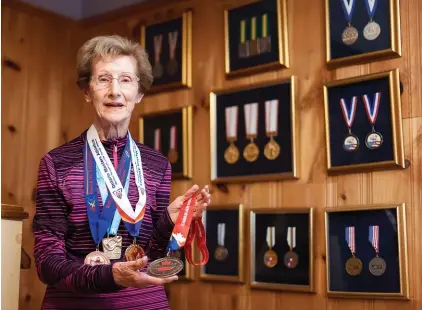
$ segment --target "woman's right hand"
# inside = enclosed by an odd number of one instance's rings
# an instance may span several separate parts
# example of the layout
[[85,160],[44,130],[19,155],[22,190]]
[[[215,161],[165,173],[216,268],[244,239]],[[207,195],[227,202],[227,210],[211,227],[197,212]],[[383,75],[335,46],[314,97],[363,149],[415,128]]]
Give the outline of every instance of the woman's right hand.
[[113,276],[116,284],[123,287],[129,287],[142,288],[153,285],[154,286],[158,286],[178,280],[178,276],[174,276],[166,278],[159,278],[150,276],[144,272],[138,272],[148,263],[148,259],[145,255],[143,258],[135,261],[123,262],[118,262],[112,265],[112,270]]

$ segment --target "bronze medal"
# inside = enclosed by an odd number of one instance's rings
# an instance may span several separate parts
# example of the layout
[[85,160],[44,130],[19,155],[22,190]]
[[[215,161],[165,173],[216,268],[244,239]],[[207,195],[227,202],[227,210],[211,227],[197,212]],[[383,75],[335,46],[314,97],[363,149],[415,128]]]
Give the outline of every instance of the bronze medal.
[[167,65],[167,73],[172,76],[176,74],[178,70],[178,62],[174,59],[170,59]]
[[170,163],[175,164],[178,160],[178,154],[176,150],[174,149],[170,149],[168,153],[168,158],[170,162]]
[[250,40],[249,43],[249,50],[250,56],[254,56],[258,55],[258,40]]
[[271,249],[264,253],[264,263],[268,268],[272,268],[276,266],[278,262],[278,257],[276,253],[276,252]]
[[349,258],[346,263],[346,270],[349,275],[354,276],[358,275],[361,273],[362,269],[362,261],[354,256],[350,258]]
[[343,147],[345,151],[350,152],[351,152],[355,151],[359,149],[359,140],[357,136],[350,134],[345,139],[343,143]]
[[363,32],[364,36],[367,40],[374,40],[379,37],[380,33],[381,33],[381,29],[378,23],[374,22],[375,21],[370,21],[364,28]]
[[135,244],[131,244],[126,250],[125,253],[126,261],[134,261],[143,257],[144,255],[145,257],[145,253],[143,249],[140,245],[133,243]]
[[372,132],[368,134],[365,141],[366,146],[370,149],[373,150],[380,148],[383,142],[383,138],[381,134],[377,132]]
[[346,45],[350,45],[354,44],[357,41],[358,37],[358,33],[357,29],[351,26],[349,26],[343,31],[342,36],[342,40]]
[[165,278],[170,277],[176,275],[181,271],[183,270],[184,266],[183,262],[179,259],[175,257],[163,257],[165,258],[161,258],[154,261],[148,266],[147,273],[152,276],[160,278]]
[[120,236],[114,236],[112,237],[104,238],[102,241],[103,251],[104,249],[104,254],[110,259],[120,259],[122,250],[122,237]]
[[111,264],[110,260],[106,255],[106,254],[97,250],[96,251],[89,253],[86,257],[84,261],[84,264],[93,266],[100,265],[107,265]]
[[383,274],[386,270],[386,265],[385,260],[380,257],[376,256],[369,262],[369,269],[372,275],[373,274],[375,276],[379,276]]
[[152,71],[154,78],[161,78],[163,74],[163,67],[161,63],[156,63],[153,68],[153,73]]
[[279,156],[280,152],[280,147],[278,143],[271,137],[270,141],[267,143],[264,149],[264,153],[265,157],[269,160],[273,160],[277,158]]
[[239,52],[238,50],[238,54],[239,58],[245,58],[247,57],[246,52],[246,44],[244,43],[240,43],[238,46]]
[[297,266],[298,262],[298,256],[294,251],[290,251],[286,253],[284,257],[284,263],[286,267],[290,268],[294,268]]
[[214,256],[216,260],[221,262],[225,260],[228,256],[228,249],[222,246],[217,246],[216,250],[215,251]]
[[239,151],[237,147],[232,143],[230,143],[229,147],[225,150],[224,157],[226,162],[230,164],[233,164],[237,162],[239,158]]
[[259,155],[259,149],[257,145],[255,143],[251,142],[244,148],[243,155],[245,159],[249,162],[253,162],[256,161]]

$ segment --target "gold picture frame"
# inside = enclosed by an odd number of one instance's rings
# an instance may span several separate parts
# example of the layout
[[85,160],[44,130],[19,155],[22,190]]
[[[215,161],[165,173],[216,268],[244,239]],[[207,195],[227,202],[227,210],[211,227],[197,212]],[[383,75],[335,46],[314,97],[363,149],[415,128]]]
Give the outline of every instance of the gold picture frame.
[[[161,24],[170,23],[181,19],[182,21],[181,29],[182,33],[181,47],[181,56],[180,54],[181,65],[179,65],[181,70],[180,79],[178,80],[166,79],[169,81],[160,82],[157,84],[153,84],[148,92],[152,94],[172,90],[184,88],[192,88],[192,10],[186,10],[178,17],[173,17],[170,19],[163,20],[158,23],[145,25],[141,25],[140,34],[140,43],[147,51],[150,55],[154,56],[154,49],[147,46],[146,41],[146,37],[147,27],[153,26],[157,26]],[[151,62],[154,68],[154,62],[152,58]],[[177,46],[175,52],[177,55]]]
[[[407,236],[406,213],[405,203],[394,203],[390,204],[373,204],[357,206],[352,206],[330,207],[325,208],[325,229],[326,263],[327,296],[335,298],[350,298],[373,299],[409,299],[409,294],[407,250]],[[390,223],[396,220],[397,226],[391,229],[397,230],[397,245],[398,257],[395,257],[394,260],[398,259],[398,270],[400,274],[399,281],[400,291],[395,293],[344,291],[331,289],[330,264],[330,242],[329,238],[330,222],[329,215],[349,212],[373,212],[385,210],[395,210],[396,216],[390,214],[385,215],[386,221]],[[367,261],[363,260],[362,254],[363,250],[360,250],[360,252],[355,254],[357,258],[361,257],[363,261],[362,266],[362,275],[368,267]],[[380,279],[382,283],[394,282],[390,279]],[[373,215],[378,218],[370,222],[372,224],[380,220],[379,215]],[[380,250],[380,257],[384,256],[382,247]],[[386,269],[390,268],[390,260],[386,265]],[[356,235],[363,230],[355,229]],[[394,246],[394,240],[387,247]],[[362,247],[361,243],[355,246],[357,250],[358,246]],[[368,283],[374,287],[378,287],[372,283]],[[371,252],[370,257],[376,256]],[[379,227],[381,237],[382,231]],[[360,237],[354,239],[359,241]],[[358,218],[357,214],[353,217]],[[369,246],[371,244],[367,241]],[[381,244],[381,240],[378,242]]]
[[[180,130],[182,138],[182,161],[175,163],[178,165],[178,169],[172,169],[172,178],[177,179],[192,179],[193,153],[192,149],[193,147],[192,127],[193,119],[193,106],[184,106],[186,107],[170,109],[169,110],[142,115],[139,119],[139,142],[145,144],[145,120],[148,118],[160,119],[158,118],[165,116],[169,117],[173,115],[176,117],[181,117],[181,126]],[[148,140],[146,145],[154,149],[153,138],[151,144],[151,133],[148,133]],[[182,168],[179,168],[181,164]]]
[[[210,125],[211,175],[211,183],[234,183],[239,182],[244,183],[256,181],[283,180],[294,180],[299,179],[300,171],[300,166],[298,157],[299,151],[299,131],[298,114],[296,110],[297,90],[297,79],[294,75],[289,77],[250,85],[217,90],[210,92]],[[261,170],[253,174],[243,175],[229,175],[223,176],[219,175],[218,156],[224,156],[224,150],[219,153],[217,146],[222,136],[226,135],[223,130],[218,136],[217,131],[220,130],[217,122],[219,118],[217,117],[219,97],[227,95],[239,95],[244,97],[244,93],[248,91],[253,91],[260,90],[260,95],[257,95],[259,103],[263,105],[267,97],[274,94],[277,94],[279,101],[285,104],[279,104],[285,109],[289,109],[284,113],[279,113],[280,119],[283,117],[287,119],[277,120],[279,123],[290,124],[290,127],[279,130],[280,142],[290,141],[281,146],[283,152],[287,152],[289,160],[284,162],[282,157],[277,158],[276,164],[273,165],[271,171],[265,173]],[[285,91],[290,99],[288,103],[281,101],[285,99],[280,90],[284,87],[289,87]],[[266,90],[276,87],[281,87],[276,91],[273,90],[270,92]],[[264,157],[264,146],[263,144],[260,156]],[[249,99],[238,99],[243,102],[248,102]],[[265,118],[258,118],[265,122]],[[239,118],[244,116],[239,113]],[[240,149],[240,157],[242,157],[242,153]],[[265,132],[260,134],[265,136]],[[280,152],[281,156],[286,156]],[[263,91],[264,87],[268,89]],[[239,106],[244,103],[238,103]]]
[[[237,234],[238,236],[236,241],[237,243],[237,249],[238,253],[236,262],[238,266],[237,271],[237,275],[230,275],[207,273],[205,268],[209,267],[211,262],[214,258],[214,252],[211,252],[212,249],[208,248],[209,252],[209,261],[205,266],[201,266],[200,271],[200,279],[207,281],[215,281],[237,283],[244,283],[245,279],[244,262],[244,252],[245,254],[244,245],[245,247],[244,238],[244,208],[243,204],[220,204],[218,205],[212,205],[206,208],[208,209],[203,213],[203,221],[206,232],[207,230],[207,217],[210,212],[217,211],[237,211],[237,216],[238,218],[237,223],[238,227]],[[207,245],[210,238],[210,234],[207,234]],[[211,268],[216,268],[215,266]]]
[[[325,0],[326,42],[326,61],[328,69],[332,69],[348,65],[366,63],[371,61],[382,60],[400,57],[402,56],[401,38],[400,15],[400,0],[387,0],[388,4],[388,10],[391,14],[388,16],[389,30],[390,33],[389,38],[390,43],[388,47],[381,47],[378,49],[357,54],[334,58],[332,56],[330,22],[330,0]],[[359,36],[363,37],[362,29],[358,28]],[[352,24],[355,24],[356,17],[352,20]],[[385,31],[383,26],[381,32]],[[359,16],[356,13],[352,16]],[[368,21],[369,17],[364,22]],[[338,0],[337,6],[340,2]]]
[[[311,208],[251,208],[249,211],[249,221],[250,229],[249,233],[250,247],[250,265],[249,286],[254,289],[278,290],[283,291],[306,292],[315,292],[314,285],[314,258],[315,254],[314,235],[314,208],[310,207]],[[263,281],[257,281],[255,276],[256,266],[256,219],[257,215],[304,215],[308,216],[307,226],[309,231],[308,236],[309,248],[308,246],[309,264],[307,264],[309,281],[309,285],[299,284],[291,284]],[[278,264],[282,264],[282,257],[279,257]]]
[[225,49],[225,73],[227,77],[231,77],[250,74],[280,68],[287,68],[290,66],[289,61],[289,38],[287,18],[287,0],[275,0],[277,8],[277,41],[278,51],[277,60],[243,68],[236,69],[232,69],[230,58],[230,38],[229,15],[230,11],[243,7],[250,6],[256,6],[265,3],[260,1],[245,5],[239,7],[239,6],[224,10],[224,27]]
[[[405,168],[404,148],[401,105],[400,91],[399,70],[395,69],[382,72],[338,80],[326,83],[323,88],[324,96],[325,124],[327,164],[328,172],[333,174],[344,173],[363,172],[371,170],[394,169],[401,169]],[[391,133],[391,137],[383,138],[383,144],[389,143],[392,149],[388,156],[392,159],[378,160],[373,160],[366,162],[346,164],[345,163],[333,164],[333,159],[332,152],[335,152],[332,147],[332,135],[338,135],[337,128],[333,129],[330,119],[332,109],[331,104],[337,106],[337,114],[341,115],[341,109],[338,101],[330,103],[329,100],[331,88],[336,90],[339,94],[338,87],[343,87],[342,92],[346,92],[345,87],[350,88],[355,84],[362,85],[372,83],[378,83],[376,87],[387,89],[389,96],[382,98],[388,98],[389,103],[388,108],[384,107],[384,109],[388,109],[390,113],[384,112],[384,118],[391,119],[388,125],[384,126],[385,130]],[[359,152],[366,152],[364,156],[376,156],[370,151],[366,150],[364,140],[367,138],[361,136],[362,141]],[[359,113],[365,114],[365,107],[358,103]],[[352,125],[351,131],[356,131],[361,130],[360,126]],[[370,127],[370,121],[366,119],[364,125]],[[343,119],[341,126],[347,126]],[[339,161],[347,161],[339,158],[333,158]],[[350,97],[358,94],[354,93]],[[342,154],[346,156],[342,149]],[[341,130],[347,130],[341,127]],[[366,133],[370,132],[369,128]],[[373,127],[377,127],[376,123]],[[341,149],[340,145],[337,149]]]

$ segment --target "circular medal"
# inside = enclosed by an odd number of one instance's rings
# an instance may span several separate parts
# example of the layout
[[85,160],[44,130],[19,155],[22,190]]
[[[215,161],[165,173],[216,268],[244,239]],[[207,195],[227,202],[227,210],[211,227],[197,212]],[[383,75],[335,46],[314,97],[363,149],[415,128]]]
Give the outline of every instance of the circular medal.
[[214,256],[217,261],[223,261],[227,258],[228,254],[228,249],[222,246],[217,246],[216,250],[215,251]]
[[176,74],[178,70],[178,64],[176,60],[174,59],[170,59],[167,65],[167,71],[170,76],[171,74],[171,76]]
[[239,158],[239,151],[237,147],[233,144],[230,144],[228,148],[226,150],[224,154],[224,157],[227,163],[228,162],[229,164],[233,164],[237,162]]
[[349,26],[343,31],[342,35],[342,39],[343,41],[346,45],[350,45],[354,44],[357,41],[358,37],[358,33],[357,29],[351,26]]
[[359,140],[357,136],[353,135],[348,135],[344,141],[343,146],[344,150],[348,151],[349,152],[356,151],[359,147]]
[[360,274],[362,270],[362,264],[361,260],[355,257],[352,257],[348,259],[346,263],[346,270],[349,275],[355,276]]
[[243,155],[245,159],[249,162],[253,162],[256,161],[259,155],[259,149],[257,145],[255,143],[251,142],[245,148],[243,152]]
[[270,249],[264,253],[264,263],[267,267],[272,268],[276,266],[278,262],[278,257],[275,251],[274,251]]
[[153,68],[153,71],[152,71],[154,78],[161,78],[163,74],[163,67],[161,63],[156,63]]
[[383,138],[381,134],[377,132],[372,132],[368,134],[366,138],[366,146],[370,149],[372,150],[377,149],[381,146],[383,142]]
[[177,162],[178,158],[178,154],[176,150],[174,149],[170,149],[168,153],[168,158],[170,162],[171,163],[173,164]]
[[183,262],[179,259],[175,257],[163,257],[165,258],[161,258],[154,261],[148,266],[147,273],[152,276],[160,278],[164,278],[173,276],[177,274],[181,271],[182,271],[184,266]]
[[95,251],[90,253],[85,257],[84,264],[93,266],[100,265],[108,265],[111,263],[110,260],[103,252],[99,251]]
[[284,263],[286,267],[290,268],[294,268],[297,266],[298,262],[298,256],[295,252],[291,251],[290,251],[286,253],[284,257]]
[[386,270],[386,265],[385,260],[377,256],[378,257],[374,257],[369,263],[369,269],[372,275],[373,274],[375,276],[379,276],[383,274]]
[[371,21],[365,26],[363,31],[364,37],[368,40],[374,40],[380,35],[381,31],[379,24],[373,21]]
[[280,147],[278,143],[272,139],[270,139],[270,140],[266,145],[264,149],[264,154],[267,159],[272,160],[276,159],[279,156],[280,152]]
[[145,253],[143,249],[140,245],[135,244],[131,244],[126,250],[125,252],[125,256],[127,261],[134,261],[143,257],[144,255],[145,257]]

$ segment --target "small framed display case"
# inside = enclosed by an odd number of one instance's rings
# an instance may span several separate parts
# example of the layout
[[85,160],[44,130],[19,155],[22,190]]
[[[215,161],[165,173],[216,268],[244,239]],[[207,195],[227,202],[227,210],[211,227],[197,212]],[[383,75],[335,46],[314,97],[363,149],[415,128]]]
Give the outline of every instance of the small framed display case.
[[184,267],[181,272],[180,271],[177,275],[179,279],[180,282],[180,280],[185,281],[189,281],[193,280],[194,276],[194,266],[188,263],[188,262],[185,255],[185,248],[183,247],[179,252],[180,256],[179,257],[184,263]]
[[234,282],[243,283],[244,281],[244,223],[244,212],[242,204],[228,204],[226,205],[217,205],[208,207],[203,214],[203,221],[206,232],[207,244],[209,251],[209,260],[207,264],[201,267],[200,278],[204,280],[212,280],[226,282]]
[[140,33],[140,43],[152,58],[150,61],[152,65],[152,71],[154,79],[153,84],[149,92],[154,93],[171,90],[171,89],[190,88],[192,83],[191,73],[192,45],[192,11],[188,10],[178,17],[158,23],[147,25],[142,25]]
[[400,168],[405,168],[404,148],[403,143],[399,72],[396,68],[394,70],[330,82],[324,86],[324,94],[327,160],[328,172],[332,173],[345,172],[360,172],[364,171]]
[[385,298],[408,299],[409,295],[405,204],[395,204],[369,205],[326,208],[325,215],[327,293],[329,297],[360,298],[381,299]]
[[297,156],[298,150],[298,123],[296,119],[297,115],[295,111],[296,81],[293,76],[286,79],[241,87],[211,92],[210,96],[211,168],[211,180],[215,183],[247,182],[286,179],[299,179],[299,173]]
[[254,208],[250,210],[250,245],[251,249],[250,260],[250,287],[262,289],[307,292],[314,292],[313,260],[314,256],[313,215],[313,208]]
[[401,57],[401,45],[399,0],[364,0],[360,1],[356,0],[326,0],[326,56],[327,66],[331,68],[397,57]]
[[188,106],[178,109],[174,109],[152,114],[144,115],[139,119],[139,141],[144,144],[160,152],[168,158],[172,167],[172,177],[175,179],[190,179],[192,175],[192,107]]
[[225,72],[228,77],[250,74],[256,72],[285,67],[289,67],[288,37],[286,0],[263,0],[226,10],[224,12],[225,46]]

